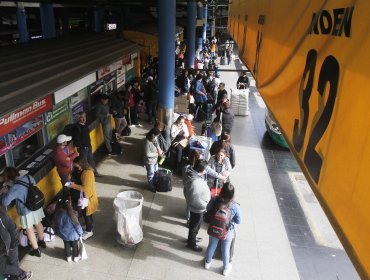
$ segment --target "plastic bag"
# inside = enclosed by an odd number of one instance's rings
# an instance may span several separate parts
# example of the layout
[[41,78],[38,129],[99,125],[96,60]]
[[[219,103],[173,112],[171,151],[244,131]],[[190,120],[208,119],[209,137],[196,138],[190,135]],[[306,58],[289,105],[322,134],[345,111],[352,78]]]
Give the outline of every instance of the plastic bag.
[[117,218],[117,230],[121,237],[121,240],[126,244],[133,245],[139,243],[143,238],[143,233],[139,223],[139,221],[135,216],[131,215],[124,215],[120,214]]

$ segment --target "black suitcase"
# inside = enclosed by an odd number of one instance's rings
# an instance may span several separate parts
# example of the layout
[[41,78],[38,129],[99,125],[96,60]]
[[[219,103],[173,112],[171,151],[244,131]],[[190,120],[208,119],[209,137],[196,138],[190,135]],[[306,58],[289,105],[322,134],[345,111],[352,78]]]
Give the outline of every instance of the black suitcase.
[[226,58],[227,57],[223,56],[221,58],[220,64],[222,65],[226,65]]
[[167,169],[159,169],[157,172],[157,178],[156,191],[161,192],[168,192],[172,190],[172,171]]

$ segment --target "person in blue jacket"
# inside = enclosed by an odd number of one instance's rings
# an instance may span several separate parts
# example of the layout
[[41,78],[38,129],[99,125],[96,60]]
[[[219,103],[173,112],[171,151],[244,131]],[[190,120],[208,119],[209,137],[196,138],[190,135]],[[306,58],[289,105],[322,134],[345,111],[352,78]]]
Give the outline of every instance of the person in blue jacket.
[[230,248],[232,241],[235,236],[235,224],[240,224],[241,220],[240,211],[240,207],[238,203],[233,200],[234,198],[235,191],[234,187],[231,183],[227,182],[223,186],[219,196],[209,202],[207,206],[207,212],[213,212],[213,213],[227,205],[231,213],[227,236],[225,240],[220,240],[214,237],[209,236],[209,243],[206,254],[205,263],[205,268],[208,269],[211,267],[212,259],[216,249],[219,241],[221,242],[221,247],[223,266],[223,275],[226,276],[231,272],[232,266],[230,262]]
[[[32,250],[28,253],[33,256],[41,257],[41,252],[39,246],[46,249],[46,245],[44,239],[44,229],[41,220],[45,217],[42,206],[40,209],[33,211],[29,210],[25,205],[26,200],[28,192],[28,188],[21,184],[16,182],[22,182],[31,185],[37,185],[33,177],[29,175],[21,176],[19,172],[16,168],[12,167],[6,167],[3,172],[2,176],[7,185],[12,185],[4,196],[2,200],[2,204],[7,207],[11,204],[13,200],[16,200],[16,209],[19,217],[19,221],[22,228],[26,230],[27,236],[32,248]],[[38,240],[35,235],[34,226],[37,230]]]
[[58,210],[56,214],[56,231],[59,236],[64,242],[65,255],[67,262],[71,262],[73,256],[73,261],[76,262],[80,261],[78,246],[79,240],[82,236],[83,230],[73,209],[69,201],[67,200],[60,200]]

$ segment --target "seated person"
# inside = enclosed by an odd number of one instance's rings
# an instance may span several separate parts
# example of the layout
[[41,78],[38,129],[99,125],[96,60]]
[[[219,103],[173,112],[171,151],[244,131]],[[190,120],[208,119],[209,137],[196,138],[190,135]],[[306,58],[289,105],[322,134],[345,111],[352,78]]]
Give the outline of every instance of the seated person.
[[181,135],[183,138],[187,138],[189,135],[189,131],[185,123],[185,117],[183,116],[179,116],[176,121],[172,124],[170,133],[171,141],[173,141],[176,139],[174,138],[179,138]]
[[189,132],[187,127],[185,123],[185,117],[183,116],[179,116],[176,121],[172,124],[170,133],[171,139],[171,146],[169,150],[171,155],[170,154],[170,158],[172,158],[172,161],[173,169],[178,171],[176,172],[181,175],[182,170],[181,169],[181,164],[183,153],[183,149],[187,147],[188,143]]

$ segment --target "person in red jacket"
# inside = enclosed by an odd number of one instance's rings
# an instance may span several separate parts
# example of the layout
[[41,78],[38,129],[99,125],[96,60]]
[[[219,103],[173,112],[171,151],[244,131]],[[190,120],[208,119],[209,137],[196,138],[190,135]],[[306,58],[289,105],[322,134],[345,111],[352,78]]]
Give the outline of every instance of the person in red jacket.
[[57,145],[54,149],[53,157],[56,168],[61,180],[63,186],[70,181],[71,176],[73,168],[73,161],[79,154],[67,143],[72,140],[72,137],[62,134],[57,137]]
[[192,120],[194,119],[194,116],[190,114],[189,113],[185,119],[184,118],[184,123],[185,123],[188,129],[189,133],[189,138],[188,136],[189,140],[192,136],[196,135],[195,130],[194,132],[194,128],[192,124]]

